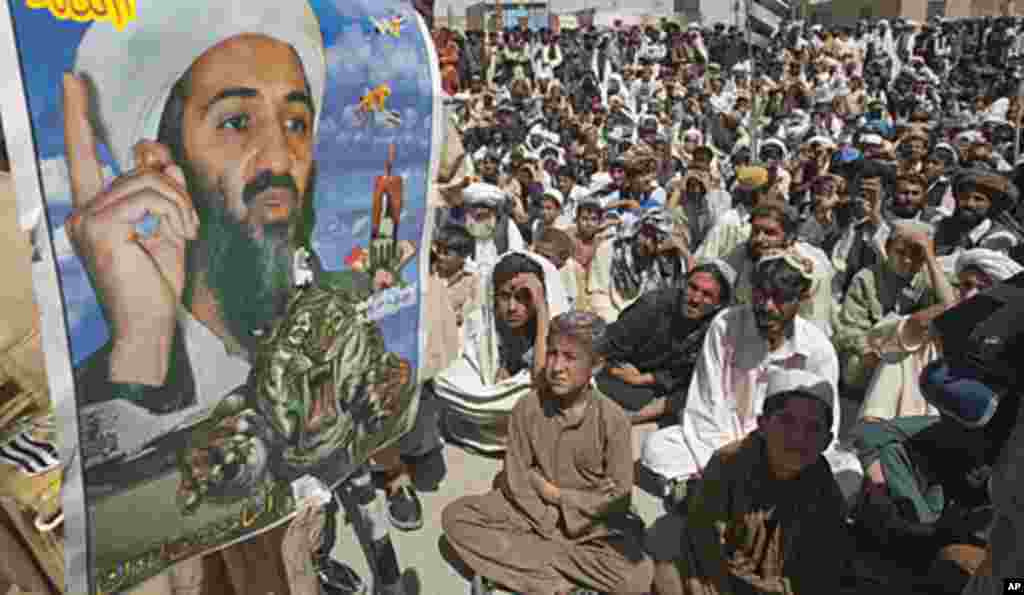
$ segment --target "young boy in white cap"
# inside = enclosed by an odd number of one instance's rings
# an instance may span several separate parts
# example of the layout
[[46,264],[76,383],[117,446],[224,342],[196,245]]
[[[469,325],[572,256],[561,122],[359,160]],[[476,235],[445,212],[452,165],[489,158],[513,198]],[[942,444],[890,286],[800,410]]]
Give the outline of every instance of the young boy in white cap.
[[845,505],[841,492],[822,454],[831,443],[835,400],[833,382],[806,370],[780,368],[769,373],[763,409],[757,419],[757,429],[747,436],[718,449],[704,470],[705,479],[688,498],[686,519],[669,517],[650,531],[649,540],[681,541],[678,553],[670,559],[656,560],[655,585],[658,595],[749,593],[836,593],[848,538],[843,524]]

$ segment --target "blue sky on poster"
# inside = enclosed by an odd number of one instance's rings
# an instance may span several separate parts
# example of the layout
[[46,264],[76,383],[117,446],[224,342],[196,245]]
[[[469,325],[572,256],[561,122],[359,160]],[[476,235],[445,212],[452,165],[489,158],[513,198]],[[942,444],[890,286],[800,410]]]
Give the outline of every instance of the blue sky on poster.
[[[316,150],[319,172],[316,198],[319,218],[313,242],[327,269],[343,268],[343,258],[357,246],[365,246],[369,236],[369,213],[374,177],[382,174],[389,144],[394,143],[398,151],[393,173],[405,177],[405,206],[398,237],[418,241],[425,216],[426,169],[429,162],[432,119],[432,85],[426,48],[413,19],[412,5],[394,0],[308,0],[320,18],[325,41],[328,86],[320,120]],[[74,257],[61,226],[70,211],[70,192],[64,155],[60,85],[61,75],[73,65],[74,52],[88,25],[54,19],[48,12],[27,9],[21,0],[10,1],[22,60],[24,77],[49,214],[65,298],[73,358],[77,362],[107,341],[106,328],[81,263]],[[354,108],[365,91],[387,82],[393,90],[387,106],[402,115],[402,124],[395,129],[355,127]],[[415,359],[418,318],[413,308],[381,322],[390,348]],[[384,18],[393,15],[407,16],[402,35],[398,38],[376,33],[368,17]],[[418,263],[412,261],[403,273],[406,282],[417,282]],[[108,165],[105,170],[111,176],[116,172]]]

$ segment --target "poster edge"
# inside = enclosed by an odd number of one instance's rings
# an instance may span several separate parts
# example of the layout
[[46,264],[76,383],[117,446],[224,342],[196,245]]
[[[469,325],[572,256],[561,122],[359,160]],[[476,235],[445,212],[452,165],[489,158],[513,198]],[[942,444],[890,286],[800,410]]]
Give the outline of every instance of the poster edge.
[[12,74],[0,92],[0,108],[17,200],[41,209],[41,219],[37,224],[37,241],[46,247],[47,258],[41,263],[33,265],[33,288],[39,310],[45,364],[51,400],[59,428],[70,430],[61,433],[59,444],[61,457],[66,470],[62,479],[62,507],[64,514],[64,535],[65,593],[95,593],[89,571],[88,519],[85,504],[81,458],[76,456],[79,436],[69,338],[63,297],[61,291],[51,227],[44,197],[39,158],[30,115],[21,59],[17,42],[11,3],[5,1],[0,17],[0,68]]

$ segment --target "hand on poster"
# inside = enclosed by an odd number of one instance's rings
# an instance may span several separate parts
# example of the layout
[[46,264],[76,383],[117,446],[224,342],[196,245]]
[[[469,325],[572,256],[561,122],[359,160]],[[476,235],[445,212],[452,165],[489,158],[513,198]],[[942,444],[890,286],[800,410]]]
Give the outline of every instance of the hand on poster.
[[286,567],[290,570],[299,570],[307,568],[312,562],[312,552],[316,551],[321,545],[326,516],[324,507],[316,501],[306,500],[297,504],[298,512],[289,525],[283,538],[281,547],[282,555]]
[[[161,342],[152,340],[154,332],[167,336],[172,334],[177,309],[185,284],[185,242],[197,238],[199,219],[187,192],[183,171],[171,161],[167,149],[154,142],[140,142],[134,149],[139,166],[105,186],[91,121],[89,91],[84,80],[68,73],[64,80],[64,130],[74,211],[66,223],[69,237],[90,275],[110,326],[115,355],[153,348]],[[118,366],[119,381],[162,386],[167,369],[158,363],[152,366]],[[160,223],[152,235],[143,237],[135,229],[150,215],[158,217]],[[166,358],[129,357],[137,364],[144,362],[165,362]]]

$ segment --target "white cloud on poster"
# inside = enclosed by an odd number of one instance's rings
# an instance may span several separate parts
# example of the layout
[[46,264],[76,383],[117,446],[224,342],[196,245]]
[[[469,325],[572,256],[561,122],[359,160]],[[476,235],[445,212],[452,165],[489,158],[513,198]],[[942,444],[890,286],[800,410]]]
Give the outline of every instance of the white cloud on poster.
[[412,10],[411,4],[406,0],[335,0],[334,4],[337,11],[342,15],[359,17],[366,16],[382,17],[395,14],[409,17]]
[[[337,81],[366,80],[365,85],[372,89],[381,84],[388,83],[396,93],[414,92],[422,96],[430,96],[433,92],[426,60],[411,37],[398,39],[374,33],[366,33],[361,27],[349,27],[339,34],[334,43],[326,52],[326,61],[329,75]],[[406,27],[414,26],[407,23]]]

